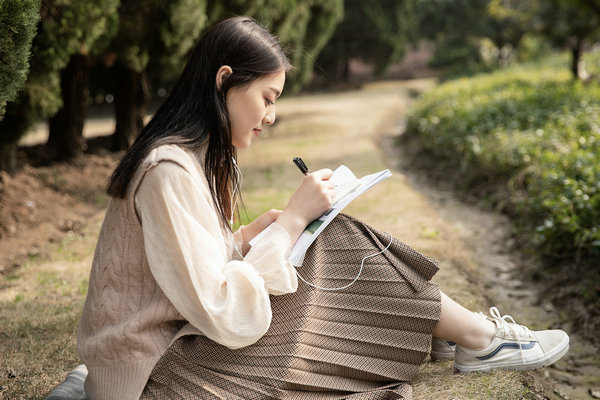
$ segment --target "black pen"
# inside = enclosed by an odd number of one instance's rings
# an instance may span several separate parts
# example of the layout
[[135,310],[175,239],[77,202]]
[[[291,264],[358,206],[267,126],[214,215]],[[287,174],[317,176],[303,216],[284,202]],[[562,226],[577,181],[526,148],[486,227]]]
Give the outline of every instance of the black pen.
[[293,161],[299,169],[304,175],[307,175],[308,173],[308,168],[300,157],[294,157]]

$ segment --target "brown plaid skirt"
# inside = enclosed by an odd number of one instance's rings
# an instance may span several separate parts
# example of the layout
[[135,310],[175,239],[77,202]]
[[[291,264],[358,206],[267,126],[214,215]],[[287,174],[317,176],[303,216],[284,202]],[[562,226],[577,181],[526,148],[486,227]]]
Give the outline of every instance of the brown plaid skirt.
[[[393,238],[389,250],[367,259],[359,279],[348,288],[337,291],[321,290],[300,282],[296,293],[271,297],[273,317],[269,330],[257,343],[244,348],[231,350],[203,336],[185,336],[175,341],[155,366],[140,399],[315,399],[342,399],[363,400],[408,399],[412,394],[411,381],[430,349],[431,334],[439,319],[441,308],[439,287],[429,281],[438,270],[437,263]],[[317,286],[331,288],[344,287],[358,275],[362,258],[384,249],[391,240],[390,234],[378,231],[351,217],[340,214],[327,227],[309,249],[298,273],[307,281]]]

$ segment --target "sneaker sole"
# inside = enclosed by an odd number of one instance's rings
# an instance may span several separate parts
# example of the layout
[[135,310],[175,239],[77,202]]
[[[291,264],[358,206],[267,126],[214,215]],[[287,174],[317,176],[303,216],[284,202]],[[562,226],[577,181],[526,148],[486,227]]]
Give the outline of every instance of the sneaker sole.
[[462,366],[454,365],[454,371],[457,373],[467,373],[480,371],[481,372],[487,372],[500,369],[505,370],[522,371],[539,369],[545,367],[554,363],[564,356],[569,351],[569,339],[567,336],[566,339],[556,348],[554,352],[547,353],[546,356],[533,362],[522,364],[514,364],[510,363],[504,364],[499,364],[472,366]]
[[454,360],[454,352],[432,352],[431,351],[430,356],[433,361],[443,361]]

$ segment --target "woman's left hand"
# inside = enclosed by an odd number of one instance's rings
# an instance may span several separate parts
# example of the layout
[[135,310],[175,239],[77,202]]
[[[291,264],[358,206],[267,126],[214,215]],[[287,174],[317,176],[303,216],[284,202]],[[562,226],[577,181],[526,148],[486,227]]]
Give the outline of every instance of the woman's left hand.
[[243,241],[242,248],[242,254],[245,255],[249,251],[250,247],[249,242],[256,236],[274,222],[279,216],[283,210],[271,209],[258,217],[247,225],[243,227],[242,234]]

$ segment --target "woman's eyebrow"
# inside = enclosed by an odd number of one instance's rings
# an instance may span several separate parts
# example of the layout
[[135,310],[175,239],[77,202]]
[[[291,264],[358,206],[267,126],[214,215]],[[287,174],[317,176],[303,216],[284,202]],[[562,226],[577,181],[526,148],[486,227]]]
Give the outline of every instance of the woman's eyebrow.
[[277,98],[280,96],[281,92],[278,89],[271,87],[266,88],[274,93],[276,98]]

